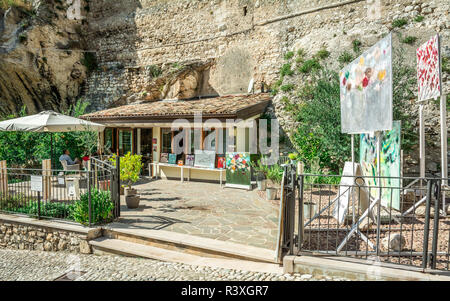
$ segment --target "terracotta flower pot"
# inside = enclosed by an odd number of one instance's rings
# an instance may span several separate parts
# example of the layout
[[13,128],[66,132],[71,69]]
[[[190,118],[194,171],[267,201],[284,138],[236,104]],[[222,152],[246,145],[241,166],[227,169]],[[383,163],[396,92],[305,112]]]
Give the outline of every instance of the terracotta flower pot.
[[124,190],[124,194],[126,197],[129,196],[133,196],[137,195],[137,190],[132,188],[125,188]]

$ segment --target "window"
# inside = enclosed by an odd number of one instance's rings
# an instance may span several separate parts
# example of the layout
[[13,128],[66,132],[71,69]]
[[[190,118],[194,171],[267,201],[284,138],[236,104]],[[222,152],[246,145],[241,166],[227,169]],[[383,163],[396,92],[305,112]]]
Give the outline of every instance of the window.
[[172,151],[172,145],[171,147],[172,139],[172,133],[171,129],[161,129],[161,153],[171,153]]
[[113,129],[111,128],[106,128],[104,132],[104,148],[106,152],[114,152],[113,147]]
[[216,151],[216,130],[214,129],[210,130],[207,130],[203,131],[203,149],[205,150],[209,150]]
[[132,152],[132,131],[130,130],[119,130],[119,155],[121,156],[125,155],[129,152],[133,153]]

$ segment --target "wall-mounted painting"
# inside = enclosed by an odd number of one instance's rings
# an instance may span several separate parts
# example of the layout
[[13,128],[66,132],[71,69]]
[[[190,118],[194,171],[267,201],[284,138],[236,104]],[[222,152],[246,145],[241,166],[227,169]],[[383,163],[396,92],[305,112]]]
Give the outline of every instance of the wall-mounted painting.
[[169,154],[168,161],[169,164],[176,164],[177,162],[177,155],[175,154],[171,154],[173,153]]
[[194,166],[195,156],[190,154],[188,154],[186,155],[185,164],[187,166]]
[[441,77],[440,54],[440,44],[439,35],[437,34],[418,48],[416,52],[417,58],[417,68],[418,90],[418,100],[421,101],[439,97],[441,94]]
[[[381,172],[380,173],[381,177],[390,177],[381,179],[382,195],[382,205],[400,210],[400,199],[401,183],[399,178],[401,175],[401,125],[400,121],[394,121],[392,130],[384,132],[382,136],[382,141],[380,159]],[[369,189],[370,195],[376,199],[379,195],[379,189],[374,187],[379,187],[378,179],[373,177],[378,177],[377,160],[377,142],[376,137],[366,134],[362,134],[360,138],[360,160],[362,171]]]
[[250,153],[246,152],[230,152],[226,154],[226,187],[239,188],[247,189],[251,189],[251,180],[250,157]]
[[194,166],[197,167],[209,168],[214,169],[215,167],[215,163],[216,155],[215,151],[203,150],[195,150],[195,157]]
[[160,161],[158,162],[163,163],[168,163],[169,155],[168,153],[161,153],[160,157]]
[[388,130],[392,130],[392,118],[393,114],[392,105],[392,36],[390,34],[361,55],[360,57],[341,70],[340,75],[341,129],[343,133],[354,134]]
[[226,159],[224,155],[218,155],[217,158],[217,168],[222,169],[224,169],[226,166]]

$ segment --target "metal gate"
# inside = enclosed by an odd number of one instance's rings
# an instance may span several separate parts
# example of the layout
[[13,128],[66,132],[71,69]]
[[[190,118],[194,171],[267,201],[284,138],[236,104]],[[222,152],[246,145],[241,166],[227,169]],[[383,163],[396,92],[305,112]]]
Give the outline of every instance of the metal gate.
[[[315,175],[305,174],[297,175],[295,166],[288,165],[284,167],[282,210],[282,256],[291,255],[344,256],[392,263],[420,268],[424,270],[440,270],[449,271],[450,260],[450,217],[445,214],[445,196],[450,194],[448,186],[441,184],[448,179],[432,178],[423,179],[411,178],[401,178],[400,183],[412,182],[417,183],[422,182],[421,186],[413,188],[404,185],[384,187],[381,181],[375,189],[398,189],[400,193],[402,208],[398,211],[389,206],[384,207],[380,202],[372,208],[375,213],[364,215],[359,194],[355,193],[353,219],[351,206],[347,207],[348,213],[344,223],[339,223],[333,215],[333,211],[335,199],[339,199],[339,176]],[[359,183],[347,188],[358,192],[366,188],[370,193],[372,188],[361,182],[355,181]],[[324,177],[336,177],[335,181],[331,179],[324,181]],[[323,182],[334,182],[333,184],[323,184]]]

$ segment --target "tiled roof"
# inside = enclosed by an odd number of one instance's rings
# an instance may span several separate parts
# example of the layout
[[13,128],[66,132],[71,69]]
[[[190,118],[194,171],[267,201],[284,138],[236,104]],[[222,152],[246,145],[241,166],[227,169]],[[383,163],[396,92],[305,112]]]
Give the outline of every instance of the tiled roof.
[[[167,118],[183,116],[193,116],[195,112],[201,111],[203,115],[220,116],[237,116],[244,112],[253,113],[262,113],[271,99],[271,95],[264,93],[259,94],[222,96],[214,98],[207,98],[192,100],[180,100],[176,101],[164,100],[160,101],[143,103],[126,105],[83,115],[82,119],[133,119],[143,117],[152,117]],[[255,110],[261,112],[254,112]]]

